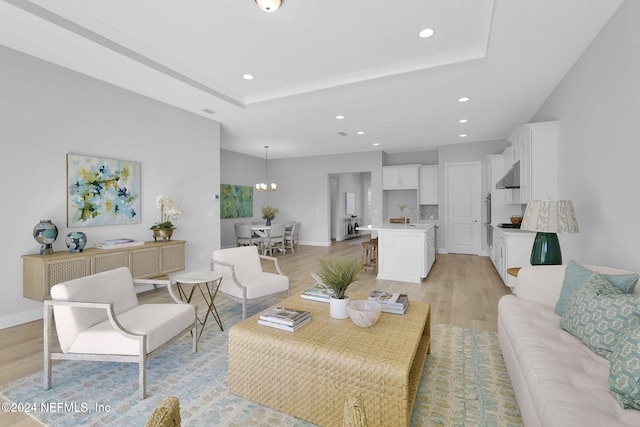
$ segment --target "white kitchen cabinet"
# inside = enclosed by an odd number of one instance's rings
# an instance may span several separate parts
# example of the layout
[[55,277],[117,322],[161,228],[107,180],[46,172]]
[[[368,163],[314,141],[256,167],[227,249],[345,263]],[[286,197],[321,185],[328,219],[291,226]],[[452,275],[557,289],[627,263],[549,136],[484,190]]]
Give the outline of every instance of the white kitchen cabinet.
[[505,157],[501,154],[494,155],[489,155],[485,157],[486,175],[488,191],[491,192],[495,191],[496,182],[504,176],[505,172]]
[[516,158],[516,151],[512,145],[511,147],[507,147],[502,154],[505,160],[505,169],[503,175],[512,168],[516,161],[518,161],[518,158]]
[[435,234],[436,230],[433,226],[426,234],[427,260],[426,271],[427,275],[430,270],[435,262],[436,258],[436,250],[437,252],[436,243],[436,238]]
[[385,223],[380,226],[369,226],[364,229],[368,231],[376,231],[378,235],[378,268],[377,279],[416,283],[420,283],[429,273],[431,267],[435,261],[435,249],[436,243],[435,228],[434,224],[419,224],[406,226],[402,224],[393,224]]
[[558,128],[559,124],[556,120],[551,122],[530,123],[516,129],[509,138],[520,165],[520,180],[519,203],[525,204],[532,200],[543,200],[548,199],[557,200],[558,196]]
[[419,189],[419,173],[420,165],[416,164],[417,165],[407,165],[387,166],[383,167],[383,190],[404,189]]
[[492,260],[497,271],[505,284],[510,288],[512,292],[516,293],[517,278],[508,274],[507,270],[511,268],[530,266],[530,255],[536,233],[517,230],[502,229],[498,227],[494,227],[493,240],[493,249],[494,251]]
[[438,165],[424,165],[419,167],[419,201],[420,205],[435,205],[439,204],[438,187],[439,187],[438,170]]

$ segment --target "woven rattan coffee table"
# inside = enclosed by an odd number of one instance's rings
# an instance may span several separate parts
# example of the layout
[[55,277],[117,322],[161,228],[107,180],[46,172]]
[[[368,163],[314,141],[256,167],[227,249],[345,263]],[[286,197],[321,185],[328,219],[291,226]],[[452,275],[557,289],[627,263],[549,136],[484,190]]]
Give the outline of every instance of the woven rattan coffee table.
[[[383,313],[375,325],[366,329],[358,327],[350,319],[338,320],[329,317],[329,304],[302,299],[298,293],[277,305],[311,311],[314,320],[293,333],[257,324],[257,315],[231,327],[229,334],[229,388],[232,393],[321,426],[342,426],[345,399],[354,396],[362,399],[369,426],[408,426],[422,370],[429,349],[430,331],[430,306],[413,300],[404,316]],[[366,299],[366,295],[352,294],[351,299]]]

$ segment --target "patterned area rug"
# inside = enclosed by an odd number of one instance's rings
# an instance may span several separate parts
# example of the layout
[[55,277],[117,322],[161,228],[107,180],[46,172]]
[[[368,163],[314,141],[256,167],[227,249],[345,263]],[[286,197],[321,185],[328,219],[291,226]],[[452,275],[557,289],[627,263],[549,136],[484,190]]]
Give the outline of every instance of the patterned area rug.
[[[7,401],[33,408],[31,415],[45,424],[55,426],[100,425],[143,426],[157,404],[166,396],[179,397],[183,426],[311,426],[307,422],[230,394],[227,385],[227,347],[229,327],[240,320],[240,305],[218,294],[216,304],[226,330],[222,333],[214,322],[208,323],[201,338],[197,355],[191,352],[191,342],[188,334],[181,338],[149,360],[147,371],[148,399],[138,400],[137,364],[62,361],[53,365],[53,389],[44,391],[42,371],[0,387],[0,392]],[[432,346],[421,380],[411,422],[411,426],[522,426],[521,419],[500,351],[495,333],[443,325],[432,325]],[[278,302],[274,300],[250,307],[250,315]],[[55,410],[46,411],[41,404]]]

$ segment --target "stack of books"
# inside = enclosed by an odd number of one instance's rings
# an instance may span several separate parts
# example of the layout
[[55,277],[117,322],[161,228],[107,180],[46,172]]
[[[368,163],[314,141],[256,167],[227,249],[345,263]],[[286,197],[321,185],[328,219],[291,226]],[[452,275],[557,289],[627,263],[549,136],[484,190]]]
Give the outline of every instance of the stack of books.
[[136,241],[133,239],[125,238],[116,239],[106,240],[101,244],[95,245],[96,248],[101,249],[116,249],[128,247],[140,246],[144,245],[144,241]]
[[283,307],[277,307],[260,315],[258,322],[258,324],[272,327],[292,332],[311,321],[311,312]]
[[407,294],[391,293],[383,291],[373,291],[368,299],[371,300],[376,301],[382,305],[381,311],[386,313],[399,314],[404,314],[409,306],[409,300]]
[[329,303],[330,296],[334,294],[333,290],[329,288],[326,284],[322,283],[318,277],[313,273],[312,274],[317,283],[311,287],[307,289],[301,294],[301,298],[311,300],[324,302]]

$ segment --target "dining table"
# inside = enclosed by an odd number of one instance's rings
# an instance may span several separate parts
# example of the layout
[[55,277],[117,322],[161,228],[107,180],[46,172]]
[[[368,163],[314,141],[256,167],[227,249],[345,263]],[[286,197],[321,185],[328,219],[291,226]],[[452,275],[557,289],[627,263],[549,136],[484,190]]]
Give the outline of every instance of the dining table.
[[[251,232],[262,238],[268,238],[269,233],[271,229],[271,226],[264,224],[253,224],[249,226]],[[266,249],[263,241],[261,241],[258,246],[258,251],[264,255],[266,254]]]

